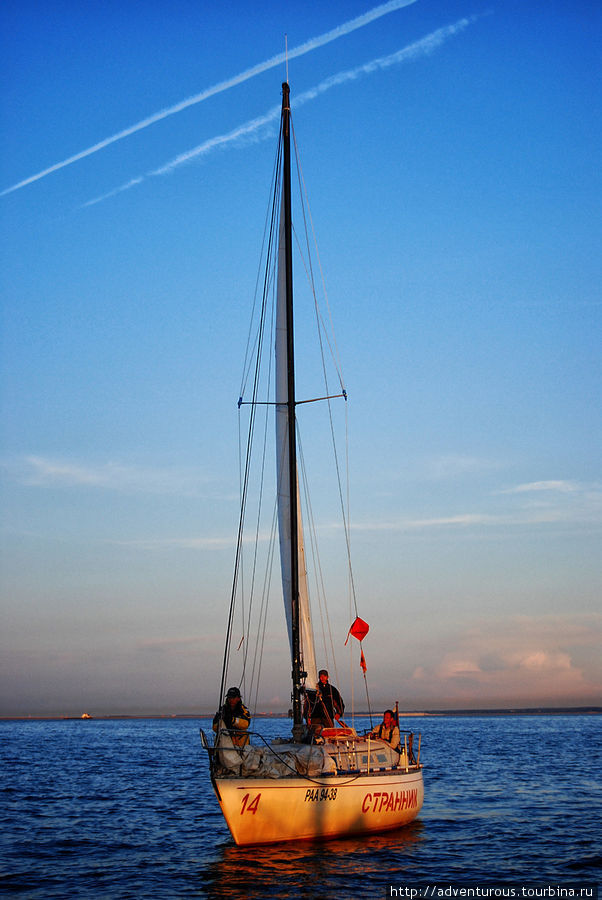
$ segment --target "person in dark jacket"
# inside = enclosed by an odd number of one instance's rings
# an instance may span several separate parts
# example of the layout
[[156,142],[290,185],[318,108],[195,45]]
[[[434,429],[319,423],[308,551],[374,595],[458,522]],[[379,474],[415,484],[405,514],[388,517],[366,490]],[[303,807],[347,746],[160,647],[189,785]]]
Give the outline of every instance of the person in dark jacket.
[[335,722],[339,721],[344,712],[344,703],[340,694],[336,687],[330,684],[327,670],[323,669],[319,673],[319,681],[316,687],[315,700],[312,695],[308,713],[308,722],[314,731],[320,732],[323,727],[333,727]]
[[245,746],[249,740],[248,735],[244,733],[249,726],[251,719],[250,713],[242,701],[240,690],[236,687],[232,687],[228,689],[225,702],[221,708],[215,715],[213,722],[213,730],[217,732],[221,720],[229,732],[234,744],[239,747]]

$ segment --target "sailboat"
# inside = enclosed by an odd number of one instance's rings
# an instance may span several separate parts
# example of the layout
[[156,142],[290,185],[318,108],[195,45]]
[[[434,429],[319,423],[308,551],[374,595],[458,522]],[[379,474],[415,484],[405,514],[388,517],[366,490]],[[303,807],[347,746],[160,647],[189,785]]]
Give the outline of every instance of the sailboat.
[[[214,722],[214,742],[201,730],[201,739],[209,757],[209,769],[212,786],[233,839],[238,846],[366,834],[399,828],[415,819],[421,809],[424,795],[419,743],[416,755],[411,734],[403,735],[397,748],[369,733],[363,735],[343,724],[314,729],[308,721],[308,696],[314,699],[318,678],[307,586],[299,488],[296,425],[296,397],[293,313],[292,218],[291,213],[291,117],[289,84],[282,84],[282,105],[278,155],[280,182],[275,178],[275,196],[280,202],[277,248],[275,355],[275,390],[277,510],[283,592],[292,661],[292,737],[269,742],[260,735],[227,726],[218,713]],[[233,605],[242,550],[241,534],[246,496],[243,491],[238,547],[220,691],[220,703],[226,702],[227,670],[233,627]],[[278,219],[276,202],[271,219]],[[253,411],[258,403],[254,396],[250,404]]]

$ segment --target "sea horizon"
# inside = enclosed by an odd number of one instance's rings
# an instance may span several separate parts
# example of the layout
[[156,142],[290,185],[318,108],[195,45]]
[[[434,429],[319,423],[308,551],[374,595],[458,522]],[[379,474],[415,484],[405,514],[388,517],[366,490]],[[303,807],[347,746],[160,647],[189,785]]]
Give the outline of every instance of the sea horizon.
[[[426,717],[462,717],[552,715],[602,715],[602,706],[585,705],[587,706],[553,707],[542,706],[532,707],[507,707],[470,709],[460,708],[399,711],[399,718]],[[86,712],[79,714],[29,714],[0,716],[0,722],[29,721],[83,721],[165,719],[191,720],[210,718],[215,714],[211,712],[179,713],[144,712],[136,713],[110,713],[90,714]],[[258,711],[253,714],[253,719],[290,719],[291,717],[285,712]],[[379,716],[381,711],[358,710],[354,713],[355,717]]]

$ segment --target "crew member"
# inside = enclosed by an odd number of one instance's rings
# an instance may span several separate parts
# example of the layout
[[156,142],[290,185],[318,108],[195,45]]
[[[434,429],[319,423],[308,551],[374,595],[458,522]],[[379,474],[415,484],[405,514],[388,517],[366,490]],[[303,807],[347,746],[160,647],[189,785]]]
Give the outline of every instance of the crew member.
[[316,687],[315,700],[312,696],[312,703],[309,709],[308,720],[314,732],[320,732],[323,727],[333,727],[335,721],[339,721],[344,712],[344,703],[340,694],[336,687],[330,684],[327,670],[323,669],[319,671],[319,681]]
[[381,724],[373,729],[370,736],[382,740],[390,745],[394,750],[398,751],[400,744],[400,732],[393,713],[392,709],[387,709],[383,715],[383,720]]
[[249,738],[245,731],[249,726],[251,718],[250,713],[242,701],[240,690],[236,687],[232,687],[228,689],[225,702],[221,708],[215,715],[213,722],[213,730],[217,732],[221,719],[228,731],[234,744],[238,747],[243,747],[248,743]]

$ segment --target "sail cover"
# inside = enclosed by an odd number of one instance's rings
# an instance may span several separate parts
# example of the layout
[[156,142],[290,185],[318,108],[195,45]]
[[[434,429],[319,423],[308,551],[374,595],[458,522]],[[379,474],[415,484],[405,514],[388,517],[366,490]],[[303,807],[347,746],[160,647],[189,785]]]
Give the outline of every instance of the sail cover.
[[[288,394],[286,317],[286,276],[284,218],[281,205],[279,237],[277,295],[276,339],[276,440],[279,532],[283,593],[289,639],[292,654],[292,616],[290,494],[287,399]],[[299,618],[302,665],[307,674],[307,684],[313,686],[318,682],[315,658],[314,642],[309,603],[299,491],[297,480],[299,580]]]

